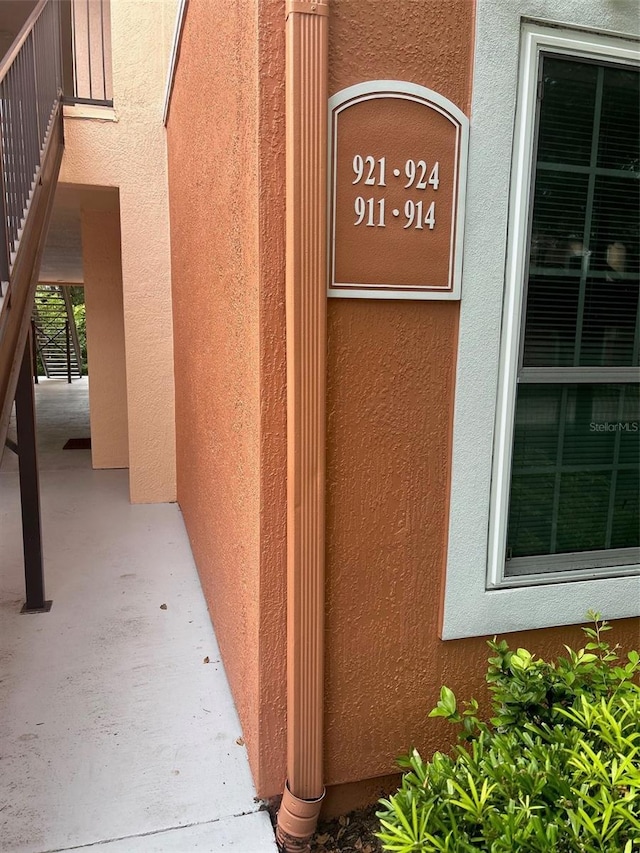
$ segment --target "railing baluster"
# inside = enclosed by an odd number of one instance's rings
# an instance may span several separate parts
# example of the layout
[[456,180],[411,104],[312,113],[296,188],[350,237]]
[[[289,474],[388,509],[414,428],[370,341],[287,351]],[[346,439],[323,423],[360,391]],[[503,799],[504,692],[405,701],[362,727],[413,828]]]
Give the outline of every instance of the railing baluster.
[[39,158],[41,133],[41,95],[38,86],[38,40],[37,33],[34,31],[32,44],[33,50],[33,74],[34,96],[35,132],[34,145],[38,160]]
[[[3,141],[4,129],[0,135],[0,175],[0,296],[4,297],[9,281],[9,261],[10,255],[9,250],[8,231],[7,198],[5,184],[4,151]],[[0,92],[0,126],[3,126],[3,117],[4,109],[2,105],[4,101],[4,86]]]
[[93,88],[92,84],[93,70],[91,58],[91,13],[90,0],[86,0],[87,30],[87,60],[88,70],[89,92],[89,99],[93,101]]
[[110,64],[111,60],[110,51],[111,40],[110,33],[110,11],[109,0],[71,0],[71,36],[73,52],[73,95],[65,97],[67,102],[113,106]]
[[8,258],[10,254],[9,249],[9,236],[10,226],[9,203],[8,168],[7,135],[8,137],[8,98],[7,83],[4,79],[0,85],[1,106],[0,111],[0,129],[2,156],[1,166],[3,175],[3,205],[2,209],[3,215],[3,227],[5,242],[7,246]]
[[3,167],[5,183],[6,205],[7,241],[9,258],[11,253],[11,239],[12,221],[11,198],[12,189],[11,180],[11,146],[10,142],[11,136],[10,130],[11,122],[11,103],[10,82],[7,77],[3,83],[4,94],[3,103],[3,110],[4,110],[2,131],[3,135]]
[[75,14],[73,0],[70,0],[71,6],[71,30],[72,52],[73,93],[71,100],[74,101],[78,98],[78,70],[77,35]]
[[29,178],[26,151],[26,122],[25,103],[27,95],[26,90],[26,79],[25,54],[28,49],[29,39],[27,39],[24,50],[20,52],[17,60],[18,86],[18,112],[19,116],[18,159],[19,190],[21,201],[18,227],[22,228],[23,212],[27,202]]
[[62,27],[61,8],[60,3],[56,3],[54,7],[55,12],[54,17],[55,18],[53,26],[55,30],[59,33],[59,41],[58,46],[54,53],[56,70],[56,97],[60,96],[64,90],[63,79],[63,65],[62,48],[61,35]]
[[107,101],[106,74],[105,35],[104,30],[104,25],[105,7],[104,3],[101,3],[100,8],[100,22],[101,44],[102,66],[103,99]]
[[14,131],[15,119],[15,90],[13,79],[15,75],[13,68],[8,76],[8,97],[7,102],[8,110],[7,119],[8,131],[5,141],[7,148],[7,173],[8,195],[9,237],[10,256],[15,249],[17,194],[15,160],[15,135]]
[[20,143],[20,109],[18,64],[13,68],[12,112],[11,144],[12,156],[11,170],[13,187],[12,202],[13,212],[13,227],[12,240],[14,253],[17,247],[18,234],[20,223],[19,210],[21,206]]
[[29,102],[29,129],[30,143],[29,148],[30,168],[34,173],[39,161],[39,157],[38,140],[39,136],[38,121],[37,98],[36,71],[36,52],[35,54],[36,41],[34,37],[31,41],[31,55],[28,60],[30,101]]

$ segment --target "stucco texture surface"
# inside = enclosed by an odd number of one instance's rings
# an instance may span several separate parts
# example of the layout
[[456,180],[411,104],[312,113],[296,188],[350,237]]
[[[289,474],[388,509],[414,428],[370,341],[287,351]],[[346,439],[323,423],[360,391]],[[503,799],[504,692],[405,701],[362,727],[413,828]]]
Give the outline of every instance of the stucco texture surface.
[[105,113],[105,120],[65,117],[65,151],[60,176],[61,184],[119,187],[124,324],[125,329],[130,485],[131,499],[135,502],[175,501],[175,426],[172,321],[166,143],[162,119],[166,78],[177,0],[112,0],[111,10],[114,111]]
[[[284,276],[284,2],[247,0],[230,5],[190,0],[168,126],[176,380],[178,493],[242,722],[259,795],[281,793],[285,770],[285,578],[286,422]],[[459,306],[455,303],[332,299],[328,304],[325,784],[336,785],[393,773],[396,756],[414,744],[427,754],[452,743],[450,728],[425,719],[444,682],[466,697],[482,698],[487,651],[484,638],[441,642],[438,633],[445,567]],[[469,1],[332,0],[330,24],[330,94],[367,79],[401,79],[433,88],[469,113],[475,4]],[[578,627],[514,634],[510,641],[545,655],[562,653],[562,642],[580,643]],[[634,625],[622,625],[623,639],[630,640]]]
[[89,384],[92,463],[94,468],[126,468],[128,464],[128,440],[125,350],[119,216],[117,194],[113,193],[115,197],[112,209],[102,210],[82,209],[82,252],[86,314],[88,357],[91,367],[91,379]]
[[175,342],[178,495],[240,717],[258,793],[267,796],[281,790],[285,773],[285,595],[286,441],[284,324],[284,108],[283,37],[280,4],[265,4],[259,12],[256,0],[225,4],[191,0],[186,17],[168,124],[169,175]]
[[[424,743],[425,697],[438,665],[438,614],[445,550],[450,446],[458,314],[458,303],[329,299],[328,316],[327,562],[326,779],[330,785],[391,772],[394,757],[412,743]],[[420,84],[441,93],[466,112],[469,104],[474,5],[470,2],[386,3],[335,0],[330,25],[330,94],[367,79],[398,79]]]
[[[458,334],[458,304],[334,299],[328,301],[327,642],[325,725],[326,783],[333,784],[385,774],[394,769],[396,756],[416,745],[426,756],[436,749],[447,749],[454,736],[449,726],[425,719],[435,704],[442,684],[447,684],[462,697],[486,700],[486,638],[442,642],[438,634],[446,561],[452,426]],[[469,1],[409,3],[399,0],[381,4],[372,0],[334,0],[330,29],[330,94],[362,80],[398,78],[421,84],[444,94],[468,114],[470,109],[475,4]],[[543,657],[563,654],[563,642],[578,646],[583,636],[578,627],[512,633],[507,639],[515,646],[525,646]],[[637,622],[618,622],[615,635],[626,646],[637,643]],[[474,513],[474,500],[468,501],[468,513]]]

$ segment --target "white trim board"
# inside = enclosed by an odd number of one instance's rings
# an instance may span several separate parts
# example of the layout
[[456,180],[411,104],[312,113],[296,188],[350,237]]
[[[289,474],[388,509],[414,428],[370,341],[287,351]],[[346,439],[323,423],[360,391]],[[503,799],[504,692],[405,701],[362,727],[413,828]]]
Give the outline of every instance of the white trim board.
[[179,0],[179,4],[176,16],[176,21],[172,43],[171,54],[165,89],[165,93],[163,113],[163,123],[166,127],[169,113],[174,80],[176,71],[180,45],[186,14],[188,0]]

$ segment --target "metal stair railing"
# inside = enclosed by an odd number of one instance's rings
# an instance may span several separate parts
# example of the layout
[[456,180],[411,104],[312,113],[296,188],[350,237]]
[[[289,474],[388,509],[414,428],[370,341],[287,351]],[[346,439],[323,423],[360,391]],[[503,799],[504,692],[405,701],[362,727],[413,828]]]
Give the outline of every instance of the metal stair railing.
[[40,0],[0,64],[0,446],[4,445],[8,423],[30,325],[33,301],[39,267],[47,232],[63,148],[62,107],[62,67],[60,21],[60,4],[55,0]]
[[34,342],[46,376],[50,378],[66,377],[70,384],[75,373],[76,378],[82,377],[82,357],[70,295],[67,287],[55,285],[38,285],[33,310]]
[[79,370],[79,376],[82,377],[82,356],[80,344],[70,292],[68,287],[62,287],[61,290],[65,302],[67,318],[68,330],[67,334],[70,336],[70,341],[67,341],[67,351],[69,352],[70,345],[74,354],[76,363]]
[[[70,67],[65,67],[65,103],[109,106],[113,107],[113,93],[111,59],[111,29],[110,0],[66,0],[62,7],[63,21],[63,59],[68,61]],[[64,42],[65,38],[71,41],[67,46]]]

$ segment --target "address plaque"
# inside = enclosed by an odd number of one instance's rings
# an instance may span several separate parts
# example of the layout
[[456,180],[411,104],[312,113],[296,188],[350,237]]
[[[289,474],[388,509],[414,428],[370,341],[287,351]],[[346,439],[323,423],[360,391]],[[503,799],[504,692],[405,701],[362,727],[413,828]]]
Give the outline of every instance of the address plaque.
[[422,86],[406,82],[382,80],[356,84],[329,98],[329,296],[383,299],[460,299],[463,224],[469,125],[464,113],[447,98]]

